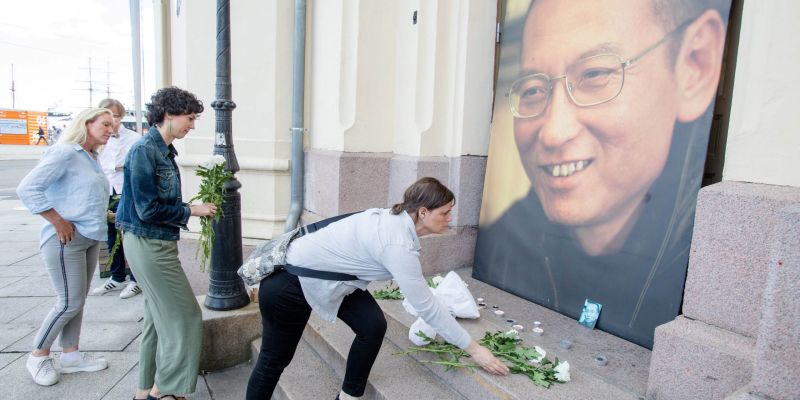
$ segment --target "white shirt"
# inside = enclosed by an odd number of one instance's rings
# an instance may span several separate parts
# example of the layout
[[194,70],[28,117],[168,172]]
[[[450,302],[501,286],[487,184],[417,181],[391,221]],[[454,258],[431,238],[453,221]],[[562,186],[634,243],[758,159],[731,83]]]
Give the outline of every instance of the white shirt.
[[340,306],[345,296],[358,289],[365,290],[369,281],[394,279],[402,292],[421,318],[430,325],[446,340],[464,349],[470,344],[471,338],[444,306],[439,303],[429,289],[423,276],[419,256],[420,245],[412,218],[405,212],[393,216],[389,209],[370,209],[335,222],[318,231],[295,240],[290,245],[286,260],[289,264],[311,269],[338,272],[358,276],[358,281],[332,281],[306,277],[299,277],[305,298],[314,311],[329,322],[335,321]]
[[133,144],[141,138],[141,136],[121,125],[117,137],[111,136],[99,155],[98,160],[106,177],[110,184],[109,194],[113,194],[115,190],[117,194],[121,194],[124,177],[123,168],[127,154]]

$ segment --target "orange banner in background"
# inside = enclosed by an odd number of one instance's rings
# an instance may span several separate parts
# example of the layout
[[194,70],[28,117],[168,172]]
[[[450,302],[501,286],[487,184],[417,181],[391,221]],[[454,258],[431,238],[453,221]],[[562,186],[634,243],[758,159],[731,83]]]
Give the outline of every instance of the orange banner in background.
[[[9,144],[32,145],[36,144],[38,140],[38,132],[40,127],[44,130],[46,138],[49,134],[48,131],[47,116],[47,112],[20,110],[0,110],[0,144]],[[45,141],[39,145],[46,145]]]

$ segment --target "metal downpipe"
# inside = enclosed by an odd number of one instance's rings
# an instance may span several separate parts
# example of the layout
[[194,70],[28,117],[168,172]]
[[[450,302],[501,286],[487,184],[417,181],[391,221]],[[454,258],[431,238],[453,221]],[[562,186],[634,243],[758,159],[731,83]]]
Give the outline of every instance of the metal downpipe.
[[292,121],[291,134],[292,138],[291,171],[291,202],[289,212],[287,216],[284,231],[288,232],[297,226],[302,211],[304,182],[303,184],[304,168],[303,137],[304,127],[304,92],[306,9],[306,0],[295,0],[295,14],[293,44],[293,76],[292,99]]

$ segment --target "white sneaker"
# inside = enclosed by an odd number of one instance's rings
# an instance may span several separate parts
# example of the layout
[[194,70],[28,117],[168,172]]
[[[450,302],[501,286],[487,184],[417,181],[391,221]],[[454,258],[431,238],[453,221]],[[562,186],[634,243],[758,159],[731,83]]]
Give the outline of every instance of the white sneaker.
[[26,366],[34,381],[37,385],[48,386],[53,385],[57,383],[59,379],[59,373],[54,366],[52,357],[46,356],[40,357],[29,355],[26,364]]
[[123,289],[120,295],[120,298],[127,299],[135,296],[142,293],[141,287],[135,282],[131,282]]
[[113,278],[109,278],[103,286],[96,288],[92,290],[92,294],[97,295],[101,295],[109,292],[118,290],[122,290],[125,282],[118,282],[113,280]]
[[108,364],[106,360],[102,358],[96,359],[82,352],[80,360],[70,362],[62,359],[60,363],[61,364],[60,373],[65,374],[79,372],[96,372],[108,368]]

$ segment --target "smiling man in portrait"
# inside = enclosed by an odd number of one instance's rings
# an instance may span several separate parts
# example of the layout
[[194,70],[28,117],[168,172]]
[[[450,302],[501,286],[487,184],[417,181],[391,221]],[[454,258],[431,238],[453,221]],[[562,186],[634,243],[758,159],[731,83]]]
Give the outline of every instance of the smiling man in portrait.
[[475,277],[577,319],[588,297],[604,305],[596,327],[650,348],[655,327],[674,318],[680,310],[697,192],[700,186],[714,100],[718,84],[730,1],[726,0],[687,1],[641,0],[534,0],[524,20],[519,61],[519,74],[506,90],[508,102],[497,107],[510,107],[516,147],[531,186],[529,194],[512,205],[497,221],[480,229],[476,253]]

